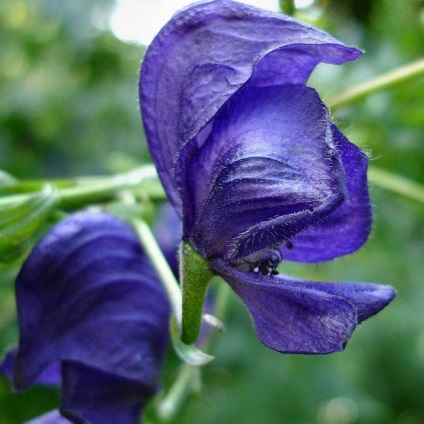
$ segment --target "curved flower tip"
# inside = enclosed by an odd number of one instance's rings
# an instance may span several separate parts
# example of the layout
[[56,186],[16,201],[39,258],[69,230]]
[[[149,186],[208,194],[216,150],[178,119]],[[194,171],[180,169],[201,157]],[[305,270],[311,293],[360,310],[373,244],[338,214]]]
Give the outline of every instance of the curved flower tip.
[[229,266],[223,260],[213,260],[211,264],[212,269],[224,278],[247,306],[254,321],[259,340],[272,349],[285,353],[325,354],[343,350],[357,324],[377,313],[392,301],[396,294],[392,287],[362,283],[353,284],[337,283],[317,283],[298,280],[278,275],[273,277],[243,272]]
[[[17,389],[22,390],[35,381],[51,364],[62,362],[63,403],[68,415],[79,414],[81,422],[95,410],[101,415],[103,410],[103,419],[91,422],[114,423],[137,423],[143,402],[157,390],[158,379],[168,342],[169,305],[155,273],[142,250],[132,229],[116,218],[102,213],[82,212],[73,215],[56,225],[37,245],[22,267],[16,282],[16,292],[20,337],[14,370],[14,384]],[[114,406],[106,406],[112,400]]]

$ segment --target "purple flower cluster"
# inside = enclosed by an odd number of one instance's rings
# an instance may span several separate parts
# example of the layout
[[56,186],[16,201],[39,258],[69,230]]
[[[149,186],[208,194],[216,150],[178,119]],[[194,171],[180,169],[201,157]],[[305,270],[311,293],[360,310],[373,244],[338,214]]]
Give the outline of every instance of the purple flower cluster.
[[183,223],[183,240],[189,242],[208,261],[211,269],[226,280],[247,306],[254,320],[259,339],[266,345],[281,352],[306,353],[327,353],[342,350],[357,324],[375,314],[390,302],[396,294],[391,287],[371,284],[312,283],[277,274],[276,268],[281,259],[305,262],[326,261],[355,251],[365,242],[370,232],[372,217],[366,177],[368,158],[360,149],[348,141],[331,120],[328,110],[315,90],[305,85],[311,73],[320,62],[338,65],[358,58],[360,51],[346,46],[327,34],[283,15],[265,11],[230,0],[214,0],[198,3],[177,13],[160,32],[150,46],[143,61],[140,79],[140,97],[143,121],[150,151],[167,194]]

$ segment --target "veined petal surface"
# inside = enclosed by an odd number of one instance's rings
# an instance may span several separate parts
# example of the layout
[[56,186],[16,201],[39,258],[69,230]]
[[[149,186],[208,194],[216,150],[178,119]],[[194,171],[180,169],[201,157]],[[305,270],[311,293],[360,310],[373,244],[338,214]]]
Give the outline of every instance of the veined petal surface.
[[321,62],[336,64],[355,59],[361,54],[359,50],[347,47],[329,35],[281,14],[269,12],[230,0],[213,0],[195,4],[176,14],[160,32],[150,46],[144,59],[140,77],[140,97],[144,126],[149,148],[168,196],[179,214],[184,215],[179,192],[180,171],[177,165],[181,148],[193,140],[200,146],[207,137],[209,125],[220,108],[249,80],[252,86],[295,84],[304,84],[315,66]]
[[216,116],[208,138],[200,148],[191,143],[183,149],[181,163],[185,176],[181,179],[183,204],[192,206],[185,208],[183,236],[191,241],[196,249],[206,257],[241,257],[291,238],[296,233],[318,222],[333,211],[346,197],[346,184],[344,170],[334,141],[327,109],[314,90],[298,84],[280,86],[258,87],[246,86],[238,92]]

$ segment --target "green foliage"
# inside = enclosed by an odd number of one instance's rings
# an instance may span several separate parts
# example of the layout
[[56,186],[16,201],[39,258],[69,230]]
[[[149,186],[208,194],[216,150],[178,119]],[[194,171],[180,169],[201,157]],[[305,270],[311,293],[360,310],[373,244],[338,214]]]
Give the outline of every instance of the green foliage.
[[52,211],[57,199],[55,190],[50,186],[46,186],[43,190],[27,197],[17,199],[7,206],[0,208],[0,263],[10,263],[23,256],[23,255],[29,247],[28,242],[33,234],[43,225]]
[[121,157],[144,159],[147,155],[138,111],[137,76],[143,48],[119,42],[109,31],[97,28],[106,24],[111,2],[78,0],[74,2],[5,0],[0,4],[0,35],[2,47],[0,53],[0,142],[1,148],[0,167],[18,177],[32,177],[61,176],[106,172],[118,161],[122,163]]

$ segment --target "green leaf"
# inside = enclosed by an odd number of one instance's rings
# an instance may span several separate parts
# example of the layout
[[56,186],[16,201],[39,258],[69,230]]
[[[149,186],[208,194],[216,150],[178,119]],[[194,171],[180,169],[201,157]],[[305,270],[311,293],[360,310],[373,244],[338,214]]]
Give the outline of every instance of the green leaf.
[[46,186],[42,191],[29,196],[21,197],[16,197],[16,201],[0,207],[0,262],[7,263],[13,262],[23,255],[28,249],[28,242],[31,237],[44,223],[54,208],[58,198],[54,189],[50,186]]

